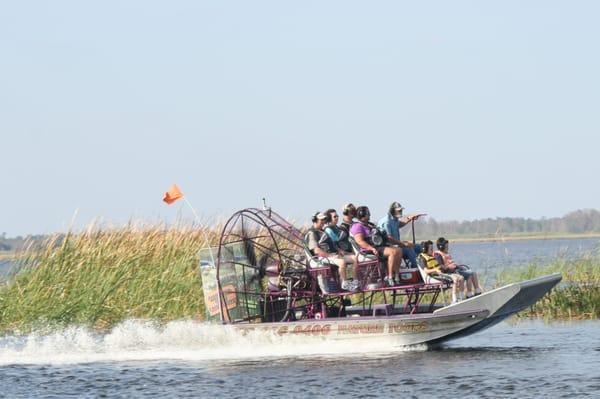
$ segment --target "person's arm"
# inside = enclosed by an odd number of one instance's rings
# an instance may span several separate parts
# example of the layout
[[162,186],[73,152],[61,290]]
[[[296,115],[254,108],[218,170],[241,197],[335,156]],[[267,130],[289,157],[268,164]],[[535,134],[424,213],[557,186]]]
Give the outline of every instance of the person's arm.
[[444,261],[442,256],[438,253],[435,253],[434,256],[439,265],[444,265]]
[[324,257],[328,256],[327,252],[326,252],[320,248],[318,244],[318,240],[316,234],[312,231],[311,231],[308,236],[307,245],[308,249],[314,254],[314,256]]
[[439,265],[436,267],[430,268],[424,267],[424,270],[427,275],[438,274],[439,274],[443,273]]
[[316,256],[322,257],[325,258],[329,256],[331,254],[329,254],[321,249],[322,248],[318,247],[314,250]]
[[450,259],[450,262],[448,264],[444,264],[444,265],[447,270],[454,271],[456,270],[457,266],[453,259]]
[[376,248],[371,245],[366,241],[365,236],[363,233],[357,233],[354,237],[354,238],[361,249],[364,249],[378,256],[378,252]]
[[425,268],[424,270],[427,275],[437,274],[441,274],[442,272],[440,268],[438,267],[434,268]]
[[385,231],[387,234],[387,239],[388,243],[393,244],[391,245],[403,246],[403,245],[402,241],[396,239],[394,236],[392,232],[392,226],[388,219],[383,221],[380,221],[378,226],[380,230]]
[[439,265],[440,273],[442,273],[445,271],[452,271],[454,270],[446,265],[445,265],[443,257],[439,254],[437,253],[433,255]]
[[440,266],[439,261],[437,267],[429,268],[427,266],[427,260],[421,256],[419,256],[417,261],[420,263],[421,267],[425,273],[426,274],[428,275],[439,274],[443,273]]
[[412,221],[417,219],[422,216],[424,216],[427,214],[410,214],[403,218],[399,219],[400,228],[404,227],[406,225]]

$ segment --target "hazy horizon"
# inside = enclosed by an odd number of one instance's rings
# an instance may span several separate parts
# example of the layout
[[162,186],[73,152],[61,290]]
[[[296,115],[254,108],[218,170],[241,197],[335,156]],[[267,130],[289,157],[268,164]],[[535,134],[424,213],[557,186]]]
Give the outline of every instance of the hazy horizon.
[[[217,224],[226,221],[232,215],[226,214],[220,215],[204,216],[199,220],[194,217],[193,213],[187,205],[181,202],[176,212],[177,214],[176,218],[166,219],[158,219],[131,218],[126,221],[117,222],[106,219],[98,218],[87,221],[78,221],[76,217],[74,222],[67,228],[63,230],[44,232],[29,232],[24,234],[12,235],[5,234],[7,239],[13,239],[18,237],[22,237],[60,233],[68,231],[81,231],[92,226],[97,226],[110,228],[117,227],[123,227],[130,223],[137,226],[144,226],[142,225],[154,226],[155,224],[164,223],[169,226],[179,223],[185,226],[193,225],[204,225]],[[593,211],[600,212],[600,210],[588,208],[589,209],[582,209],[574,210],[563,215],[547,217],[531,218],[524,216],[505,216],[487,217],[475,219],[452,219],[444,220],[436,218],[433,216],[424,216],[423,219],[428,222],[434,219],[439,224],[456,222],[460,223],[469,222],[482,221],[490,219],[494,220],[503,218],[516,219],[523,218],[538,221],[560,218],[578,211]],[[300,219],[295,219],[285,215],[280,215],[299,227],[310,225],[310,218]],[[372,221],[375,222],[385,214],[380,214],[372,214]],[[187,216],[183,215],[188,212],[191,214]],[[6,232],[0,231],[0,236]],[[261,208],[259,205],[255,208]]]
[[182,204],[167,206],[161,201],[163,192],[176,182],[204,219],[224,217],[241,208],[261,205],[262,196],[282,215],[302,222],[316,210],[350,203],[369,205],[375,218],[384,214],[390,202],[401,201],[408,213],[424,212],[438,220],[471,220],[489,217],[559,217],[578,209],[599,209],[600,188],[597,181],[600,122],[596,112],[600,101],[600,55],[597,50],[599,3],[550,1],[483,3],[470,1],[418,3],[383,1],[376,4],[351,1],[283,3],[273,1],[239,2],[178,1],[169,3],[136,0],[128,2],[83,3],[75,1],[8,2],[0,7],[0,137],[3,170],[0,200],[0,230],[9,236],[66,231],[77,209],[76,228],[98,218],[122,224],[131,218],[172,222],[180,215],[190,219],[193,215]]

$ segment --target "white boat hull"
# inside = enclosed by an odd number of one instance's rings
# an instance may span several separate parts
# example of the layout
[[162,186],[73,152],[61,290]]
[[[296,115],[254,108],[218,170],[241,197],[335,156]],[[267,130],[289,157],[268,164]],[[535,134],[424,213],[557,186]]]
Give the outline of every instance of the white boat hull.
[[387,316],[330,318],[317,320],[307,320],[291,322],[248,324],[236,324],[235,327],[246,331],[259,330],[283,336],[288,335],[299,335],[316,336],[334,340],[380,340],[384,339],[395,346],[404,346],[428,343],[435,344],[472,334],[494,325],[533,304],[557,284],[561,279],[560,274],[556,274],[518,283],[510,284],[458,303],[435,310],[433,313],[407,314]]

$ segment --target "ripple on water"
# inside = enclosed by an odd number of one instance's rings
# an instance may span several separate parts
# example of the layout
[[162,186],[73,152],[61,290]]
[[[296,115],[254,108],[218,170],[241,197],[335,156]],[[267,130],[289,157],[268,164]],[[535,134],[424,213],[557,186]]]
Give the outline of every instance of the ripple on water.
[[[149,397],[275,397],[279,398],[328,397],[517,397],[521,398],[595,395],[600,389],[600,376],[596,364],[600,364],[600,347],[589,347],[595,341],[600,323],[591,323],[576,323],[558,328],[540,323],[524,323],[509,327],[501,325],[467,340],[460,340],[435,350],[347,356],[341,355],[311,355],[219,360],[192,357],[181,360],[139,360],[88,362],[81,364],[6,364],[0,367],[3,394],[9,397],[51,397],[80,396],[90,392],[94,396]],[[513,329],[528,329],[528,334],[518,334]]]

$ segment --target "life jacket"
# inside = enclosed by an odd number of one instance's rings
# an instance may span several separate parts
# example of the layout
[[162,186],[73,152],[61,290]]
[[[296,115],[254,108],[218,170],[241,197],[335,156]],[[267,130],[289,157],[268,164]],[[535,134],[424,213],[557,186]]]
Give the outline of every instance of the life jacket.
[[436,258],[425,253],[421,253],[419,256],[423,259],[424,263],[424,266],[428,269],[434,269],[440,267],[439,262],[435,259]]
[[455,263],[452,258],[451,255],[438,250],[434,254],[442,258],[442,265],[447,267],[450,266]]
[[[310,235],[314,233],[319,248],[328,253],[336,253],[335,247],[331,239],[324,231],[311,227],[305,236],[305,243],[308,244]],[[315,255],[314,250],[310,250],[312,254]]]
[[341,222],[339,226],[340,228],[341,229],[345,231],[349,234],[352,223],[342,222]]
[[377,226],[372,223],[367,223],[359,222],[370,229],[370,233],[364,239],[371,245],[375,247],[381,247],[386,245],[388,240],[387,236],[387,232],[378,228]]
[[352,252],[352,247],[349,241],[349,229],[343,226],[329,226],[328,228],[332,230],[336,234],[338,239],[335,243],[340,248],[345,252]]

